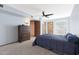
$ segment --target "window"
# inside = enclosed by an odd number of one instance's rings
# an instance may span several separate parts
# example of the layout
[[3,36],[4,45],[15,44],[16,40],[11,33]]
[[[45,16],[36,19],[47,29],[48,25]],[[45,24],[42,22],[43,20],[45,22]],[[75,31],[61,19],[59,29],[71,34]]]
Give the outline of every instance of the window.
[[54,34],[62,35],[67,33],[68,29],[68,20],[57,20],[55,21],[54,22]]

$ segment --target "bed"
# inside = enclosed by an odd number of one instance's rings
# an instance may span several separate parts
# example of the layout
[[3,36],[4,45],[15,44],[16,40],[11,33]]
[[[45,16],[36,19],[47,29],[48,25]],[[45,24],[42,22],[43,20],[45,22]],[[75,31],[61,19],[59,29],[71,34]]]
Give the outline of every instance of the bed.
[[[69,35],[71,35],[71,34],[67,34],[67,35],[51,35],[51,34],[45,34],[45,35],[41,35],[36,37],[35,41],[33,42],[33,46],[37,45],[42,47],[48,49],[52,51],[55,50],[59,52],[62,52],[63,54],[78,54],[79,53],[79,41],[78,40],[79,40],[79,38],[77,37],[72,36],[72,37],[69,37]],[[73,40],[71,38],[75,39],[75,40]],[[66,37],[66,36],[68,36]],[[70,39],[68,40],[68,39]],[[67,38],[68,37],[68,38]]]

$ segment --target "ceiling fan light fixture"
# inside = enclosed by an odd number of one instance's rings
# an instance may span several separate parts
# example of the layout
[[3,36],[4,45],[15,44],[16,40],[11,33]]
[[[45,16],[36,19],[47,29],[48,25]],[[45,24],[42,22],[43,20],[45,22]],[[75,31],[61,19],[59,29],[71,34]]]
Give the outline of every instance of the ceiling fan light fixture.
[[54,14],[45,14],[44,10],[43,12],[42,10],[42,14],[45,18],[46,17],[53,15]]

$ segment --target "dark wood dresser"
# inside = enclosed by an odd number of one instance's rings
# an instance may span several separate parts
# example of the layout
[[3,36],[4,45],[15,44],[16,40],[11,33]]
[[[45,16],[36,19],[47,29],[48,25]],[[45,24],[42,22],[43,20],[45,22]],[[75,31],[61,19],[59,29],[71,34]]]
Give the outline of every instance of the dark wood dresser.
[[30,40],[30,26],[23,25],[19,25],[18,28],[18,41],[21,42],[28,40]]

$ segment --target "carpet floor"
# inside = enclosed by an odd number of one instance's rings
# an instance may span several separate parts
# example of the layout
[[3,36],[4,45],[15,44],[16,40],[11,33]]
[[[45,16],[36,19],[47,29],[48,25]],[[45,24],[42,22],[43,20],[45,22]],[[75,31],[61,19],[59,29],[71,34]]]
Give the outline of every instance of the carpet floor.
[[11,44],[4,46],[0,47],[0,55],[57,55],[57,54],[51,51],[38,46],[32,46],[32,44],[34,40],[34,38],[31,38],[31,40],[25,41],[21,43],[17,43],[19,42]]

